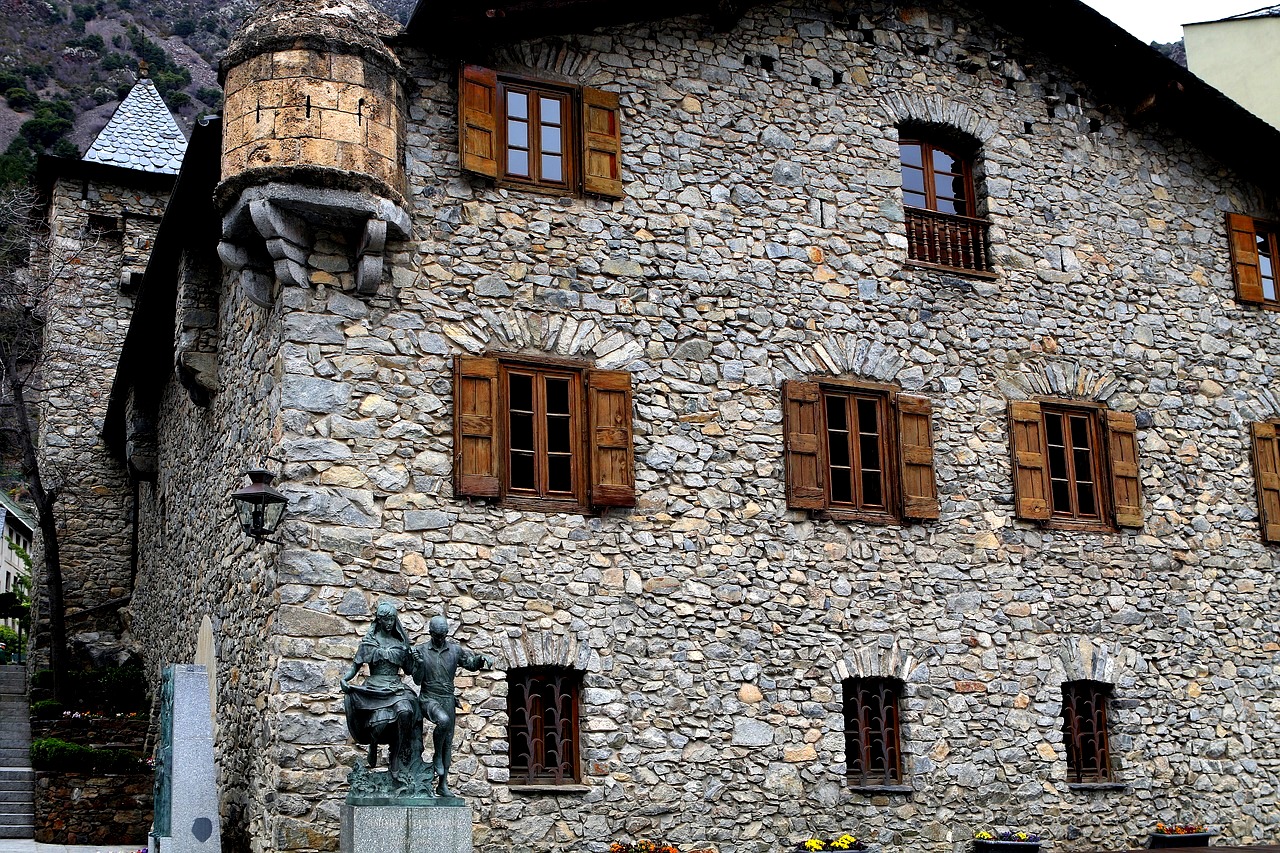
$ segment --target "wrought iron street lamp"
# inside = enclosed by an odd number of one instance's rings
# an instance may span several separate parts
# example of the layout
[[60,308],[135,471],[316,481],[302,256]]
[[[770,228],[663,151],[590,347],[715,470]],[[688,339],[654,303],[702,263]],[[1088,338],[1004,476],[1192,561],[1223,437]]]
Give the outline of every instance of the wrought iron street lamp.
[[282,521],[287,504],[287,497],[272,485],[274,475],[265,469],[253,469],[245,472],[250,481],[248,485],[232,493],[231,498],[241,526],[246,534],[260,540],[273,533]]

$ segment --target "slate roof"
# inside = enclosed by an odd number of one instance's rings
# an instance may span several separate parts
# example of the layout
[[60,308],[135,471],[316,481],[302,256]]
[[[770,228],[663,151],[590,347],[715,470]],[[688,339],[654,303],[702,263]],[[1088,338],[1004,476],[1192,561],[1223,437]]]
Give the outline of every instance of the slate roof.
[[159,174],[178,174],[187,145],[187,141],[150,78],[142,78],[133,87],[84,155],[83,160]]

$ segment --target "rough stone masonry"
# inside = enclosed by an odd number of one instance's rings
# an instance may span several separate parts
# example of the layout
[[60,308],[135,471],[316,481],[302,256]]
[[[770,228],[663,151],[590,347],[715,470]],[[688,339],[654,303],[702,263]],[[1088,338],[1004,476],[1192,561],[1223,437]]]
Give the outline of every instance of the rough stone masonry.
[[[836,5],[796,0],[753,8],[727,33],[689,17],[514,44],[467,61],[618,92],[623,108],[623,201],[552,197],[491,185],[459,171],[455,62],[408,45],[396,50],[409,75],[406,152],[413,238],[387,246],[387,275],[375,297],[355,295],[350,235],[320,230],[307,261],[309,287],[282,287],[270,309],[249,304],[228,274],[218,299],[217,390],[202,408],[171,382],[160,404],[158,482],[143,485],[133,636],[152,664],[191,658],[201,616],[212,616],[217,644],[219,780],[228,842],[257,851],[334,849],[345,776],[359,749],[347,739],[335,682],[378,598],[396,599],[415,637],[446,604],[460,640],[509,666],[566,663],[586,671],[581,707],[583,787],[558,794],[528,794],[509,784],[506,684],[500,671],[466,681],[455,787],[474,804],[478,850],[605,851],[610,841],[639,836],[760,853],[806,837],[851,831],[885,848],[959,853],[979,826],[1036,829],[1059,849],[1121,848],[1139,842],[1157,820],[1204,820],[1229,844],[1280,839],[1280,648],[1274,554],[1259,541],[1247,423],[1276,416],[1277,316],[1234,301],[1223,213],[1276,216],[1276,200],[1157,124],[1134,122],[995,22],[954,3]],[[452,497],[452,361],[457,355],[500,351],[550,354],[632,372],[638,506],[591,515],[535,512]],[[941,518],[899,527],[818,519],[784,505],[781,382],[822,375],[883,381],[932,400]],[[1144,529],[1105,534],[1045,528],[1013,518],[1007,402],[1039,394],[1098,402],[1139,415]],[[902,122],[948,126],[980,142],[977,182],[999,276],[980,281],[908,267],[897,141]],[[846,782],[840,681],[850,673],[901,677],[908,794],[866,794]],[[1067,784],[1060,684],[1087,676],[1114,684],[1111,731],[1120,787],[1086,791]],[[276,456],[291,506],[280,544],[253,545],[229,521],[223,504],[244,463]]]

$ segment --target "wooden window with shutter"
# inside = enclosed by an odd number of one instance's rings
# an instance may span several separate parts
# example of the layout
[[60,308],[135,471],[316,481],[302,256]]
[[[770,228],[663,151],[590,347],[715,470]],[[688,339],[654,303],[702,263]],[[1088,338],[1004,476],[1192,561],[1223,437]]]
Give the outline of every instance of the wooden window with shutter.
[[1020,518],[1085,529],[1112,530],[1118,527],[1140,528],[1143,524],[1136,419],[1132,413],[1113,412],[1095,404],[1052,400],[1011,402],[1010,408],[1010,444],[1013,463],[1015,514]]
[[537,192],[587,194],[616,198],[623,197],[621,166],[621,115],[618,94],[595,89],[499,74],[490,69],[463,64],[459,80],[459,139],[462,169]]
[[818,382],[788,381],[783,384],[785,460],[788,507],[821,511],[827,517],[883,523],[938,518],[938,501],[934,470],[930,402],[923,398],[900,395],[890,387],[833,380]]
[[1277,287],[1277,264],[1280,260],[1280,245],[1277,238],[1280,228],[1274,224],[1237,214],[1227,214],[1227,223],[1232,269],[1237,299],[1242,302],[1280,310],[1280,291]]
[[590,508],[635,506],[635,495],[630,374],[618,371],[592,370],[579,363],[561,359],[533,360],[521,357],[462,357],[455,361],[455,492],[458,496],[500,499],[504,505],[548,511],[588,512]]
[[1271,544],[1280,543],[1280,440],[1277,436],[1280,426],[1277,422],[1256,422],[1251,425],[1252,458],[1258,507],[1260,529],[1263,542]]

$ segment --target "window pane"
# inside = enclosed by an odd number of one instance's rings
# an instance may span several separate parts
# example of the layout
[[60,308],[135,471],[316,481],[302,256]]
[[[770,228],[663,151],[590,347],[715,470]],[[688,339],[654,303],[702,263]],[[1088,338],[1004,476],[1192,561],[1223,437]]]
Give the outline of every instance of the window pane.
[[533,379],[530,375],[511,373],[509,377],[509,407],[512,411],[533,412]]
[[1082,516],[1098,516],[1095,497],[1095,490],[1093,484],[1088,482],[1077,482],[1077,498],[1078,514]]
[[918,167],[922,167],[923,163],[921,148],[919,143],[910,142],[900,143],[900,156],[901,162],[905,165],[909,165]]
[[513,411],[510,415],[510,433],[509,438],[510,446],[513,451],[520,451],[533,452],[535,448],[534,438],[533,417],[532,413],[522,413]]
[[836,396],[827,396],[826,401],[828,429],[834,431],[847,431],[848,428],[846,418],[845,398]]
[[858,417],[858,428],[861,433],[873,435],[879,434],[878,404],[876,400],[861,399],[857,400]]
[[861,467],[864,471],[879,471],[881,467],[880,460],[880,449],[878,436],[874,435],[862,434],[859,438],[860,461]]
[[548,458],[548,486],[550,491],[554,492],[569,493],[573,491],[571,458],[569,456],[553,455]]
[[561,130],[557,127],[543,126],[541,129],[541,148],[544,153],[550,153],[557,154],[561,152]]
[[1061,418],[1058,414],[1045,413],[1044,420],[1048,445],[1057,445],[1061,446],[1063,443],[1063,432],[1062,427]]
[[563,180],[562,158],[558,155],[543,155],[541,159],[542,169],[542,179],[549,181],[559,181]]
[[884,506],[883,493],[880,472],[864,470],[862,474],[862,486],[863,506],[874,507]]
[[515,120],[509,120],[507,126],[507,139],[509,147],[519,148],[523,149],[528,147],[528,126],[526,122]]
[[925,189],[924,171],[917,169],[905,167],[902,170],[902,179],[904,192],[918,193],[923,194]]
[[507,93],[507,113],[508,117],[521,118],[528,118],[528,97],[525,93],[509,91]]
[[536,482],[534,472],[534,454],[524,452],[512,452],[511,457],[510,485],[512,489],[536,490]]
[[963,173],[963,167],[964,161],[956,157],[950,153],[941,149],[935,148],[932,153],[932,159],[934,171],[939,172]]
[[1276,288],[1276,284],[1274,278],[1262,278],[1262,286],[1264,298],[1270,301],[1277,301]]
[[507,169],[508,173],[527,177],[529,173],[528,152],[511,149],[508,153],[508,165]]
[[1079,416],[1070,417],[1072,445],[1076,448],[1089,448],[1089,435],[1088,422],[1087,418]]
[[547,416],[548,444],[547,449],[549,453],[571,453],[570,420],[569,416]]
[[927,207],[927,197],[923,194],[904,192],[904,205],[925,209]]
[[1068,482],[1064,479],[1053,479],[1051,482],[1052,489],[1051,490],[1052,508],[1054,512],[1062,513],[1063,512],[1070,513],[1071,502],[1070,499],[1070,488]]
[[547,414],[564,415],[570,414],[569,401],[569,394],[570,380],[566,378],[548,378],[545,385],[547,401]]
[[554,124],[558,125],[561,124],[561,109],[560,100],[543,97],[540,100],[540,118],[543,123]]

